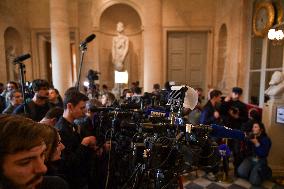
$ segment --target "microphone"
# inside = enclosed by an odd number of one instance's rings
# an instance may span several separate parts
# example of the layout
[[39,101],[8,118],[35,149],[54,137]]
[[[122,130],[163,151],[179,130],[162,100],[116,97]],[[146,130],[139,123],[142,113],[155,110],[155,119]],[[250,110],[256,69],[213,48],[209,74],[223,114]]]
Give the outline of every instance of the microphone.
[[17,57],[13,60],[13,64],[16,64],[25,60],[31,57],[32,56],[28,53],[26,54],[24,54]]
[[95,34],[90,34],[92,35],[88,36],[85,40],[80,43],[80,47],[84,47],[87,43],[91,42],[96,36]]

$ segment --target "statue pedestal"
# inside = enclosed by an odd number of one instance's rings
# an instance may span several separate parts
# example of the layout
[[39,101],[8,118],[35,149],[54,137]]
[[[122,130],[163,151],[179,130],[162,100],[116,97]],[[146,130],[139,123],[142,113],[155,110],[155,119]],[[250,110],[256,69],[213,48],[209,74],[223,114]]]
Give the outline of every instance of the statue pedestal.
[[276,123],[276,115],[277,107],[284,106],[284,99],[282,98],[280,99],[272,99],[265,103],[263,108],[262,119],[264,124],[266,128],[267,133],[271,139],[272,143],[272,145],[268,159],[269,166],[272,168],[273,174],[274,175],[279,175],[284,176],[284,124]]

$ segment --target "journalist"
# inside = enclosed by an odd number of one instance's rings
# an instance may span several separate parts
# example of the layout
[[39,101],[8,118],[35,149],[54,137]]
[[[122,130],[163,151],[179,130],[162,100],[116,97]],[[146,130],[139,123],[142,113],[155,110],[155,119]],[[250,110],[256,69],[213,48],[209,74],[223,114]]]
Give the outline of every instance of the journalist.
[[253,125],[251,134],[247,136],[247,145],[250,150],[251,154],[243,160],[243,161],[240,165],[237,170],[238,176],[248,179],[251,184],[254,185],[261,185],[262,181],[271,177],[271,170],[268,166],[267,162],[267,158],[271,147],[271,141],[269,137],[267,135],[265,131],[265,128],[263,124],[259,122],[255,122]]

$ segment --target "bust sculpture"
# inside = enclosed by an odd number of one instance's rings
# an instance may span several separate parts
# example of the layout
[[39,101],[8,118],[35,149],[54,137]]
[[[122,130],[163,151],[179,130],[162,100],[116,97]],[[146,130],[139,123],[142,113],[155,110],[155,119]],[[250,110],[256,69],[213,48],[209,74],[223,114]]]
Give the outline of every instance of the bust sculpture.
[[122,22],[118,22],[117,25],[117,32],[118,32],[117,36],[114,37],[112,43],[112,62],[114,66],[115,70],[120,71],[124,71],[124,64],[125,58],[128,52],[129,42],[129,41],[128,37],[123,34],[124,29],[124,25]]
[[281,96],[284,92],[284,77],[282,72],[278,71],[274,72],[269,83],[269,85],[270,85],[268,89],[266,89],[265,94],[273,98],[277,98],[281,97]]

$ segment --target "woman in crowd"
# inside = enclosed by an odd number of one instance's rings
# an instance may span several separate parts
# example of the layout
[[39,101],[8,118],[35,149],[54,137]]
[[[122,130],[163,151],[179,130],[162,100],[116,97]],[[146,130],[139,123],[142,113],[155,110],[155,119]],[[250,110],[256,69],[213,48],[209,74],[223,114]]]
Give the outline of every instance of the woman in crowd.
[[263,124],[259,122],[255,122],[253,125],[251,134],[247,137],[247,145],[251,150],[251,154],[245,158],[238,168],[238,174],[240,177],[248,179],[251,184],[254,185],[261,185],[262,181],[265,179],[269,179],[270,176],[271,178],[271,170],[268,166],[267,162],[267,158],[271,147],[271,141],[269,137],[267,135],[265,131],[265,128]]
[[7,108],[1,113],[6,114],[12,114],[14,110],[15,110],[17,106],[21,105],[23,102],[23,97],[21,91],[16,89],[17,90],[13,90],[8,93],[9,104]]
[[63,109],[63,104],[62,97],[60,95],[58,90],[54,88],[50,88],[49,91],[49,102],[52,108],[53,107],[62,107]]

